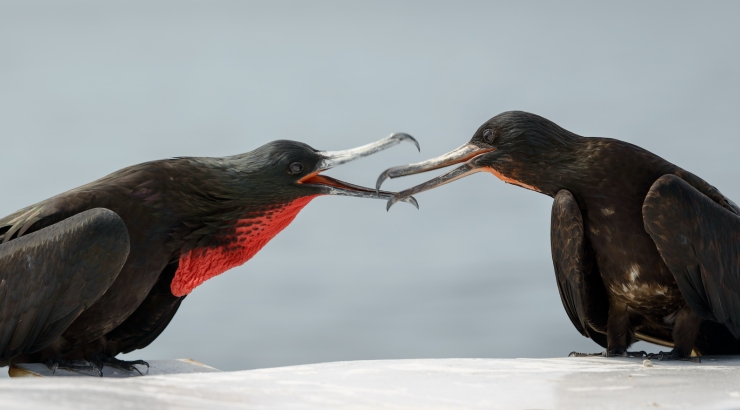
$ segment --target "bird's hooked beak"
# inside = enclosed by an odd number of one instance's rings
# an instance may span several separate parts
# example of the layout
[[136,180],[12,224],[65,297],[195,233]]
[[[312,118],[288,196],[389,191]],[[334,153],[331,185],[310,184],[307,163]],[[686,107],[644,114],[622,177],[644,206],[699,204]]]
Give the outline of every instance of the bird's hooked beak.
[[489,169],[478,164],[476,160],[484,154],[495,150],[495,148],[478,146],[474,143],[470,142],[441,156],[424,161],[407,165],[390,168],[383,172],[379,177],[376,184],[376,191],[381,192],[380,187],[387,178],[394,178],[416,174],[438,169],[461,163],[465,163],[447,173],[418,185],[395,194],[388,200],[387,209],[397,202],[402,201],[414,194],[426,191],[481,171],[489,171]]
[[[339,151],[319,151],[318,154],[321,158],[314,171],[299,180],[300,184],[320,185],[324,194],[368,198],[377,198],[391,200],[397,197],[396,193],[371,189],[341,181],[321,174],[322,172],[343,164],[368,156],[396,145],[407,140],[412,143],[420,150],[419,143],[410,135],[403,133],[395,133],[378,141],[355,148]],[[418,208],[418,204],[412,196],[408,195],[393,202],[401,201],[409,203]]]

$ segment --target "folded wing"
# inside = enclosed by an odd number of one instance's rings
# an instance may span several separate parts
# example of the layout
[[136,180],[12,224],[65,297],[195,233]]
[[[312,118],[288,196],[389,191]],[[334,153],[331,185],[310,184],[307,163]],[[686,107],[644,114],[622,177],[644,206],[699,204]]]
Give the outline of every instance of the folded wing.
[[52,225],[0,245],[0,361],[5,361],[17,355],[39,351],[60,336],[73,320],[83,311],[102,296],[114,281],[126,261],[129,251],[129,238],[125,224],[117,214],[107,209],[95,208],[78,214]]
[[551,248],[557,283],[563,305],[572,323],[583,336],[590,338],[603,347],[607,349],[606,326],[608,315],[608,297],[594,260],[592,251],[586,240],[582,215],[577,203],[572,194],[566,190],[560,190],[554,199],[551,220]]
[[646,231],[651,235],[663,259],[673,275],[689,307],[703,319],[715,321],[724,324],[736,338],[740,338],[740,216],[733,212],[733,206],[720,204],[675,175],[664,175],[653,184],[643,204],[643,218]]

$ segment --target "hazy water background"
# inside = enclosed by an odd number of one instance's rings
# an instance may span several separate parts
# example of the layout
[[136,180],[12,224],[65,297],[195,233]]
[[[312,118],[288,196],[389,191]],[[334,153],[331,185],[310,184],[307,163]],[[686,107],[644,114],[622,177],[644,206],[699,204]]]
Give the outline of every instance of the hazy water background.
[[[371,186],[383,168],[441,154],[466,142],[481,123],[499,112],[515,109],[538,113],[581,135],[612,137],[635,143],[705,178],[734,200],[740,200],[736,158],[740,148],[740,55],[738,51],[740,2],[634,2],[595,4],[591,2],[275,1],[4,1],[0,1],[0,118],[2,215],[138,162],[174,156],[224,156],[249,151],[273,139],[295,139],[326,150],[350,148],[403,130],[421,141],[421,155],[409,144],[330,172],[331,176]],[[128,357],[151,359],[188,357],[228,370],[340,360],[459,357],[544,357],[601,349],[574,330],[559,300],[548,248],[551,199],[480,174],[419,196],[421,211],[401,203],[386,214],[384,202],[324,196],[313,201],[292,224],[250,262],[202,285],[188,297],[167,330],[149,347]],[[427,176],[390,181],[384,187],[399,189],[424,180]]]

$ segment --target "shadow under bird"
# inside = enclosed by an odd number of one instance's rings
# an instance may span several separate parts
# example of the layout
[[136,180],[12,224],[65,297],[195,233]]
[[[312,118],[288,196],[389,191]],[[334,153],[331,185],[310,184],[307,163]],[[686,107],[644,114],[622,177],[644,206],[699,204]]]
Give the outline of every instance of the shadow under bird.
[[[131,371],[147,362],[117,360],[114,356],[145,347],[161,334],[186,296],[201,283],[249,260],[272,238],[291,223],[301,209],[317,196],[329,194],[377,199],[376,191],[323,176],[323,171],[385,149],[407,140],[419,146],[409,134],[396,134],[359,148],[335,152],[318,151],[300,142],[277,140],[245,154],[219,158],[175,158],[130,166],[98,180],[23,209],[0,220],[0,366],[16,363],[41,362],[54,369],[99,371],[106,365]],[[392,193],[382,192],[379,197],[390,200]],[[417,205],[412,197],[407,202]]]
[[692,350],[701,355],[740,354],[740,209],[714,187],[695,175],[635,145],[614,139],[579,136],[542,117],[524,112],[506,112],[492,118],[479,128],[468,143],[442,156],[422,162],[388,169],[378,178],[377,189],[385,179],[420,173],[458,164],[452,171],[400,193],[388,201],[388,208],[398,201],[478,172],[488,172],[508,183],[554,197],[551,219],[551,249],[558,289],[567,314],[578,331],[606,349],[600,356],[643,356],[645,352],[627,352],[628,347],[638,339],[672,347],[672,351],[648,355],[660,359],[699,360],[690,357]]

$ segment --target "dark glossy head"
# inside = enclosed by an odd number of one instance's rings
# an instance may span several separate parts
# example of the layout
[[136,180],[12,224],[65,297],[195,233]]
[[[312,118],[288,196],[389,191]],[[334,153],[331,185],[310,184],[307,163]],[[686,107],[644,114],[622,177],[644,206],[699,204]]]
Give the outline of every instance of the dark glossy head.
[[[347,183],[320,174],[336,166],[376,153],[406,140],[414,143],[418,149],[418,144],[410,135],[397,133],[376,142],[352,149],[340,151],[320,151],[300,142],[285,140],[273,141],[247,153],[220,159],[215,165],[227,173],[231,192],[239,192],[243,198],[262,198],[269,203],[290,201],[303,197],[321,195],[336,195],[372,198],[390,199],[394,193],[382,191],[379,196],[375,190]],[[414,198],[409,198],[405,201],[416,205]]]
[[497,115],[480,126],[468,143],[444,155],[419,163],[391,168],[382,173],[376,185],[378,189],[385,179],[421,173],[457,164],[464,164],[448,173],[402,192],[389,201],[389,206],[405,197],[437,187],[478,172],[489,172],[503,181],[552,196],[557,193],[559,177],[558,172],[574,159],[573,153],[581,137],[566,130],[541,116],[519,111],[512,111]]

